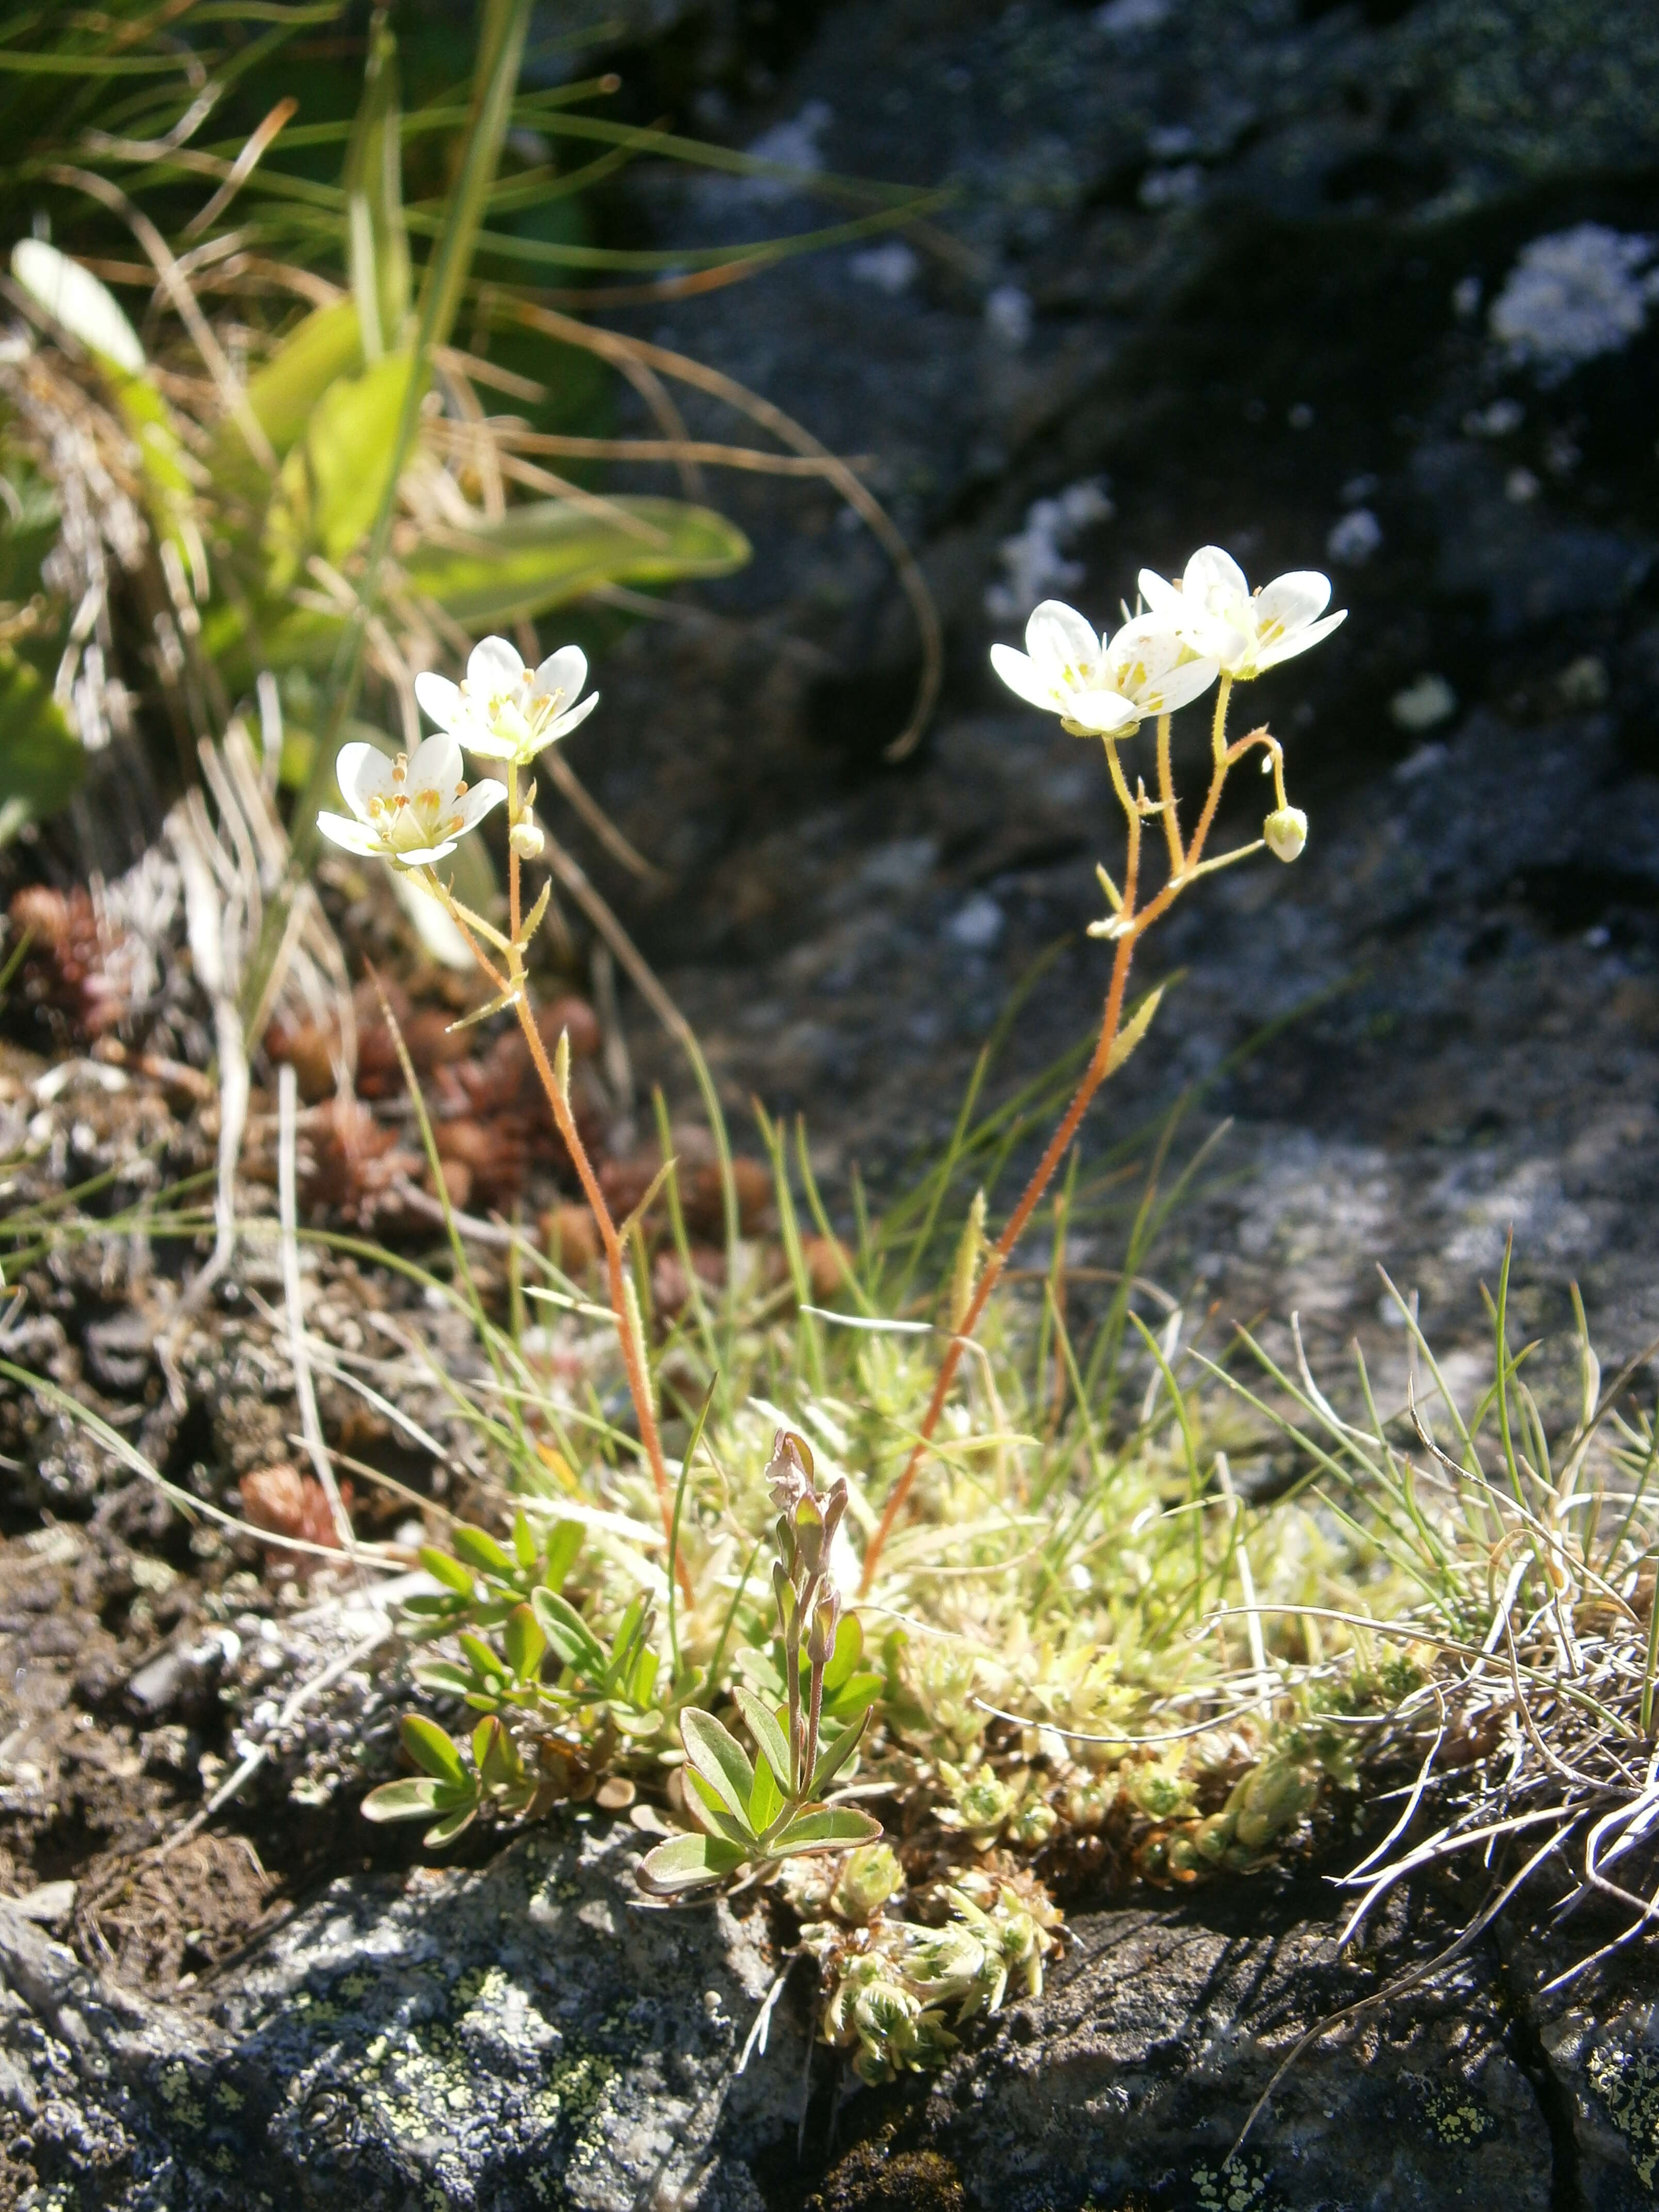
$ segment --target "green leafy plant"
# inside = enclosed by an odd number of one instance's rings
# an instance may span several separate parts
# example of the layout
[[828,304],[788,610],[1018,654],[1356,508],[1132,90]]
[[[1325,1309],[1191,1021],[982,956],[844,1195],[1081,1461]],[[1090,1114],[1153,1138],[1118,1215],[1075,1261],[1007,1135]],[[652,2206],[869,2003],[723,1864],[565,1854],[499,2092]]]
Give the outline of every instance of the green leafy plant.
[[640,1884],[655,1896],[673,1896],[744,1871],[761,1874],[793,1856],[865,1845],[880,1836],[880,1823],[853,1808],[825,1804],[822,1795],[852,1759],[868,1724],[878,1679],[855,1673],[859,1644],[830,1573],[830,1553],[848,1497],[844,1481],[817,1493],[811,1450],[799,1436],[781,1430],[764,1476],[777,1513],[772,1582],[779,1628],[784,1700],[778,1705],[750,1687],[738,1686],[733,1696],[756,1747],[753,1760],[714,1714],[690,1705],[679,1717],[685,1760],[684,1802],[702,1831],[665,1840],[647,1855],[639,1869]]

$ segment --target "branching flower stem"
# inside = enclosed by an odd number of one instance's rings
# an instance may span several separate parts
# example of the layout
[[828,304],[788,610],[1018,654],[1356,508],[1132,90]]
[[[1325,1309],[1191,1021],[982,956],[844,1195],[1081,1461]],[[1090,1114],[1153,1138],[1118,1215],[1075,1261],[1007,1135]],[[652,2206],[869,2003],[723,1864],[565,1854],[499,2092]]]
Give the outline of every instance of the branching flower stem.
[[[1126,869],[1121,907],[1114,920],[1115,954],[1097,1043],[1068,1106],[988,1256],[976,1287],[945,1353],[915,1444],[866,1552],[858,1595],[869,1595],[885,1544],[905,1507],[957,1372],[963,1355],[1016,1247],[1064,1158],[1097,1091],[1115,1068],[1132,963],[1137,945],[1194,879],[1260,848],[1260,841],[1207,862],[1202,859],[1229,774],[1248,751],[1266,748],[1282,786],[1282,749],[1264,728],[1228,744],[1224,727],[1231,679],[1220,678],[1212,728],[1212,766],[1209,788],[1189,846],[1182,844],[1170,764],[1169,716],[1159,716],[1157,753],[1158,801],[1147,799],[1143,787],[1131,794],[1114,738],[1104,739],[1109,769],[1127,824]],[[1162,888],[1137,911],[1143,821],[1152,813],[1162,817],[1171,867]]]

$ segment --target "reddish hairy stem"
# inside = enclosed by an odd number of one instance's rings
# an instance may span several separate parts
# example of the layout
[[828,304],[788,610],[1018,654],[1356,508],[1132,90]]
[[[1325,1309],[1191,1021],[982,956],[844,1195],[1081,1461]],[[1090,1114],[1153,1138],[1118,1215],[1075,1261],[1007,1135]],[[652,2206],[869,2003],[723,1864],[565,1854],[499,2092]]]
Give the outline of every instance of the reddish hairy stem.
[[[988,1259],[979,1285],[945,1354],[920,1432],[865,1555],[858,1595],[868,1595],[884,1545],[908,1501],[968,1343],[1013,1251],[1079,1129],[1091,1101],[1109,1072],[1112,1051],[1120,1032],[1125,996],[1136,942],[1175,901],[1200,860],[1215,817],[1232,757],[1218,744],[1210,787],[1180,876],[1172,876],[1139,915],[1135,915],[1140,836],[1140,818],[1130,802],[1123,914],[1133,921],[1118,941],[1097,1047],[1068,1107]],[[1127,796],[1114,754],[1107,748],[1121,798]]]
[[[626,1260],[613,1218],[537,1025],[528,993],[520,975],[516,1009],[524,1036],[560,1134],[570,1155],[605,1249],[609,1292],[631,1396],[659,1501],[665,1534],[672,1545],[673,1497],[665,1466],[642,1347],[636,1335],[626,1292]],[[520,855],[509,847],[509,934],[516,945],[520,927]],[[672,1563],[688,1602],[695,1597],[690,1574],[682,1559]],[[510,807],[516,813],[517,771],[509,769]]]

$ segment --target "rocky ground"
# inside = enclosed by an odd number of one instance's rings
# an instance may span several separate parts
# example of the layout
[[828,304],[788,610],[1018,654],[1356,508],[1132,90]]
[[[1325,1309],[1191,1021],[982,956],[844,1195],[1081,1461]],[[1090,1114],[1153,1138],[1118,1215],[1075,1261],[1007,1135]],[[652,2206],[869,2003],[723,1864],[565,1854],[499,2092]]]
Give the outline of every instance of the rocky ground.
[[[1108,621],[1143,562],[1169,572],[1206,538],[1228,544],[1255,577],[1322,565],[1352,614],[1337,637],[1240,699],[1284,738],[1313,838],[1293,872],[1265,861],[1204,887],[1146,951],[1146,975],[1181,972],[1152,1042],[1097,1122],[1116,1133],[1194,1080],[1206,1115],[1237,1116],[1223,1158],[1238,1180],[1189,1230],[1182,1256],[1238,1312],[1302,1305],[1340,1336],[1376,1313],[1377,1260],[1419,1288],[1436,1328],[1455,1340],[1480,1328],[1476,1291],[1513,1226],[1531,1325],[1559,1325],[1574,1278],[1608,1351],[1639,1350],[1659,1322],[1648,1265],[1659,872],[1659,477],[1647,234],[1659,143],[1659,42],[1644,8],[1252,5],[974,6],[891,0],[833,8],[760,106],[706,90],[701,112],[771,157],[955,191],[925,233],[787,263],[754,284],[633,316],[639,330],[746,381],[841,452],[860,454],[920,552],[946,625],[945,703],[916,756],[883,765],[915,678],[915,636],[878,551],[826,493],[721,479],[760,550],[750,574],[710,598],[756,627],[638,630],[606,668],[607,708],[574,743],[576,763],[672,882],[654,902],[609,878],[735,1092],[805,1109],[826,1162],[882,1172],[948,1126],[976,1048],[1041,948],[1066,940],[1008,1041],[1010,1077],[1046,1064],[1094,1018],[1104,960],[1079,933],[1101,908],[1092,862],[1114,860],[1118,829],[1100,763],[1000,691],[985,654],[1048,591]],[[647,203],[658,234],[691,244],[825,219],[781,183],[665,181]]]
[[[955,191],[924,226],[783,264],[757,283],[619,318],[742,380],[868,469],[919,554],[945,622],[944,696],[921,746],[888,763],[919,674],[915,637],[881,554],[817,487],[720,478],[758,553],[750,573],[630,633],[601,672],[606,705],[570,744],[579,772],[667,880],[645,890],[572,827],[572,841],[700,1030],[729,1097],[805,1113],[831,1191],[854,1164],[890,1188],[949,1127],[975,1057],[1019,982],[1049,955],[1003,1045],[992,1096],[1051,1063],[1091,1024],[1103,977],[1093,860],[1113,856],[1114,815],[1097,758],[997,691],[985,653],[1050,591],[1107,620],[1143,562],[1167,572],[1212,538],[1251,571],[1328,568],[1349,623],[1240,704],[1284,737],[1313,837],[1292,871],[1264,860],[1201,886],[1146,952],[1144,979],[1176,978],[1152,1039],[1096,1116],[1093,1158],[1195,1089],[1181,1146],[1231,1115],[1200,1200],[1176,1218],[1158,1269],[1232,1318],[1300,1308],[1328,1356],[1355,1330],[1387,1351],[1374,1264],[1419,1289],[1432,1331],[1473,1358],[1479,1297],[1514,1229],[1522,1327],[1559,1328],[1576,1279],[1605,1358],[1659,1334],[1652,1146],[1659,1042],[1659,258],[1648,238],[1659,170],[1659,29],[1638,0],[1108,2],[860,0],[796,12],[644,3],[626,11],[640,102],[787,163]],[[385,1625],[346,1589],[276,1588],[244,1542],[188,1530],[144,1489],[118,1490],[74,1425],[9,1399],[0,1446],[18,1474],[0,1568],[4,1674],[0,2059],[6,2193],[33,2208],[650,2206],[836,2212],[1516,2205],[1615,2212],[1655,2202],[1659,2099],[1650,1968],[1641,1952],[1555,1998],[1536,1995],[1582,1936],[1494,1932],[1441,1981],[1359,2016],[1300,2059],[1229,2167],[1228,2148],[1299,2034],[1434,1953],[1471,1900],[1419,1894],[1354,1962],[1331,1963],[1332,1894],[1314,1875],[1076,1911],[1046,1999],[1014,2010],[934,2083],[853,2096],[809,2051],[804,1968],[741,2080],[733,2062],[775,1970],[777,1933],[757,1903],[670,1917],[641,1911],[627,1869],[635,1831],[594,1814],[443,1871],[362,1830],[354,1793],[390,1766],[394,1701],[372,1661]],[[166,1372],[143,1237],[56,1266],[8,1353],[92,1399],[205,1499],[294,1449],[274,1261],[251,1263]],[[114,1176],[120,1200],[212,1163],[211,1133],[180,1076],[20,1060],[0,1073],[0,1108],[52,1136],[39,1176]],[[684,250],[825,219],[787,183],[641,178],[617,221]],[[438,1326],[416,1296],[329,1260],[308,1324],[340,1363]],[[478,1209],[510,1186],[536,1134],[483,1061],[448,1119]],[[337,1201],[404,1227],[421,1165],[408,1141],[316,1126]],[[272,1738],[272,1771],[218,1826],[183,1827],[251,1743]],[[386,1440],[343,1379],[320,1378],[325,1424],[374,1458]],[[457,1503],[483,1472],[411,1364],[408,1401],[448,1445]],[[637,1072],[683,1079],[625,994]],[[285,1714],[293,1683],[336,1665],[333,1700]],[[359,1505],[378,1535],[408,1535],[400,1504]],[[1104,1255],[1121,1221],[1085,1222]]]

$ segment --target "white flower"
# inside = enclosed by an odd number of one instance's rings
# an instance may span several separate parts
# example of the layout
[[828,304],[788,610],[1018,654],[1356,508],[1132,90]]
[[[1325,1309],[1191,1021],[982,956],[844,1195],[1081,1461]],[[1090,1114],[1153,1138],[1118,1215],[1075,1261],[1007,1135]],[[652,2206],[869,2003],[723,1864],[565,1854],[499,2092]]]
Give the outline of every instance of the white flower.
[[1235,680],[1249,680],[1316,643],[1346,619],[1346,610],[1325,616],[1331,590],[1328,578],[1315,571],[1288,572],[1252,595],[1243,570],[1221,548],[1204,547],[1190,557],[1181,581],[1172,582],[1147,569],[1139,573],[1140,592],[1152,613],[1176,631],[1192,651],[1210,657]]
[[1126,734],[1147,715],[1172,713],[1206,690],[1218,674],[1215,658],[1191,654],[1170,622],[1145,615],[1133,619],[1111,639],[1097,637],[1085,617],[1060,601],[1047,600],[1036,607],[1026,626],[1026,653],[1000,644],[991,647],[992,665],[1006,684],[1028,702],[1060,715],[1068,727],[1103,735]]
[[561,648],[532,671],[514,646],[500,636],[480,641],[469,657],[466,677],[459,685],[430,672],[416,676],[416,689],[419,703],[428,717],[475,756],[527,764],[542,748],[560,739],[583,720],[598,703],[597,692],[574,705],[587,678],[586,656],[574,645]]
[[350,852],[413,867],[432,863],[453,851],[459,838],[507,795],[504,785],[489,779],[468,787],[459,747],[452,734],[441,732],[423,741],[411,757],[400,753],[393,763],[368,743],[352,743],[342,749],[337,761],[337,780],[352,817],[321,812],[316,818],[323,833]]

